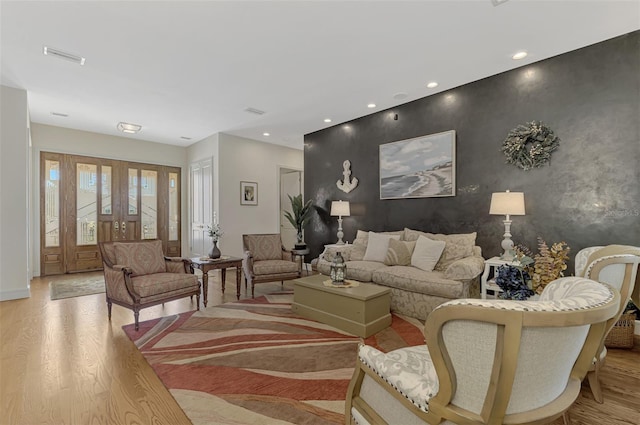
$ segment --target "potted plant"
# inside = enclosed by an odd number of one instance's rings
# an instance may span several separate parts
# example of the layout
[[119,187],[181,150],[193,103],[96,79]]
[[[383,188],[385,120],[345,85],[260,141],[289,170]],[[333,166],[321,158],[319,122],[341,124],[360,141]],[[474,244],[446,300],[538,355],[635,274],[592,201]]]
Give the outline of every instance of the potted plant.
[[207,230],[209,235],[212,239],[213,243],[213,247],[209,253],[209,258],[215,259],[220,258],[221,252],[217,245],[217,243],[222,236],[223,232],[219,224],[220,223],[214,223],[213,226],[208,226]]
[[297,242],[294,249],[305,249],[306,245],[303,240],[303,229],[309,220],[311,215],[311,209],[312,201],[310,200],[303,204],[302,194],[295,196],[288,195],[292,208],[292,212],[285,211],[285,216],[297,231]]

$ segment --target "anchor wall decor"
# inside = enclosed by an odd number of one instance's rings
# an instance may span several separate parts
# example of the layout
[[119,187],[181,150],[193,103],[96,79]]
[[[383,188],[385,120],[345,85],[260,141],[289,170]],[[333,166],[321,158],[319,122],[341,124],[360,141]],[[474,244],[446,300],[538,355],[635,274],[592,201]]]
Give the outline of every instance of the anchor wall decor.
[[350,192],[357,187],[359,181],[356,177],[350,178],[351,174],[351,169],[350,171],[351,164],[349,160],[345,160],[343,163],[343,180],[337,180],[336,184],[338,188],[346,193]]

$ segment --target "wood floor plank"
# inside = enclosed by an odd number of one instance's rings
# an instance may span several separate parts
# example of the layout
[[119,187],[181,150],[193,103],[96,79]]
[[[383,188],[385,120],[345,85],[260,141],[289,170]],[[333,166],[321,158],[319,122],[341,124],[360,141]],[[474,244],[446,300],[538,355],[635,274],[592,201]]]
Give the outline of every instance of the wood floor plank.
[[[162,424],[173,425],[190,424],[189,420],[140,353],[122,330],[122,326],[133,322],[133,311],[114,305],[111,323],[107,319],[107,311],[104,294],[99,294],[51,301],[49,295],[49,281],[65,279],[77,279],[78,275],[34,279],[31,284],[30,299],[0,302],[0,425],[77,424]],[[640,346],[630,350],[610,349],[602,375],[602,384],[605,401],[602,405],[595,402],[587,384],[583,384],[581,395],[570,411],[571,423],[575,425],[639,425],[640,418]],[[219,270],[209,274],[209,306],[236,300],[233,271],[227,277],[227,292],[221,295],[220,274]],[[141,310],[140,321],[196,309],[194,302],[187,298]],[[282,289],[279,283],[256,285],[256,296]],[[285,288],[292,288],[291,282],[285,282]],[[242,298],[246,298],[243,285]],[[553,424],[563,424],[560,419]]]

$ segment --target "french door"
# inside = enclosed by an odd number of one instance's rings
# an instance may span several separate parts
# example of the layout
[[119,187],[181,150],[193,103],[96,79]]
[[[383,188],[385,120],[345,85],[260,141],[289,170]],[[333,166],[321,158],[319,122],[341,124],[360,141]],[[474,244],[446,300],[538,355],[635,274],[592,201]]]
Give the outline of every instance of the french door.
[[180,168],[88,157],[41,152],[41,254],[41,275],[48,275],[101,269],[102,265],[97,243],[102,241],[162,239],[165,255],[180,256]]

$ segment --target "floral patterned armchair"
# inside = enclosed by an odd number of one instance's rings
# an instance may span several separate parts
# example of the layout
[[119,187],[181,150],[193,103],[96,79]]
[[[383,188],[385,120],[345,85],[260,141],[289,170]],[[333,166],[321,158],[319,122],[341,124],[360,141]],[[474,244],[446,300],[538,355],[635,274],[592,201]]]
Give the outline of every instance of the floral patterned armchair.
[[290,280],[300,277],[299,266],[295,263],[291,252],[285,249],[282,243],[280,234],[246,234],[242,236],[244,253],[243,262],[243,269],[245,280],[245,288],[249,282],[254,297],[255,283]]

